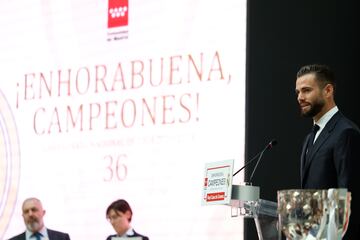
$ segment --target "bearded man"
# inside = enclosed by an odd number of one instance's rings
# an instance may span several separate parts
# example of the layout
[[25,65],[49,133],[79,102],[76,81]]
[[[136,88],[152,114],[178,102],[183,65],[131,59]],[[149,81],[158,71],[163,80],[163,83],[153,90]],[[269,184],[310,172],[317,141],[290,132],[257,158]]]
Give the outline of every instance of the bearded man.
[[69,234],[49,229],[45,227],[44,223],[43,218],[46,212],[43,208],[42,204],[40,200],[36,198],[28,198],[23,202],[22,209],[22,214],[26,228],[25,232],[11,238],[8,240],[70,240]]
[[312,118],[313,124],[313,130],[306,137],[302,148],[301,159],[301,187],[305,189],[315,189],[346,188],[350,191],[352,196],[349,226],[343,239],[349,239],[351,240],[360,239],[359,209],[360,205],[360,198],[359,194],[360,188],[360,131],[358,127],[341,113],[336,105],[334,97],[336,84],[334,75],[328,66],[324,65],[315,64],[302,67],[298,72],[296,78],[296,94],[302,116]]

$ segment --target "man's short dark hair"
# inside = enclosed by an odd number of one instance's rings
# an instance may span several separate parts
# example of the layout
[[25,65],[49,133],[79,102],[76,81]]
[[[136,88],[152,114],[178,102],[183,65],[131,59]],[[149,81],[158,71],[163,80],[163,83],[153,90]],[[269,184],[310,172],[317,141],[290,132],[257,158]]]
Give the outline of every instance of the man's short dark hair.
[[336,86],[334,73],[333,72],[327,65],[319,64],[310,64],[312,65],[308,65],[301,67],[296,76],[298,78],[304,75],[309,74],[315,74],[315,77],[319,84],[322,88],[326,86],[326,84],[329,84],[333,85],[334,91]]

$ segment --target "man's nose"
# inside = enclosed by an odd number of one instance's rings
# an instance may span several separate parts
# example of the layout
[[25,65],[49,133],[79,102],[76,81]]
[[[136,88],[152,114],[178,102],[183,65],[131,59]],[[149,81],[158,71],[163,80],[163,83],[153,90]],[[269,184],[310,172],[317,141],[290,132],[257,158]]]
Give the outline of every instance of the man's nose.
[[304,100],[303,95],[300,93],[298,93],[297,96],[297,101],[300,102],[303,100]]

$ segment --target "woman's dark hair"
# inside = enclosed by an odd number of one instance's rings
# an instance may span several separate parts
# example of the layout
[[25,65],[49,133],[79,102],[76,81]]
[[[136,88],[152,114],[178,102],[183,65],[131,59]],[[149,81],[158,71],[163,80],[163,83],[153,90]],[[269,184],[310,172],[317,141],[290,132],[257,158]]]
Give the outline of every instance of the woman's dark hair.
[[132,214],[132,210],[130,206],[127,201],[123,199],[119,199],[111,203],[108,207],[106,211],[106,216],[108,216],[111,210],[119,211],[125,214],[127,212],[125,211],[130,211],[131,215],[129,219],[129,222],[131,222]]

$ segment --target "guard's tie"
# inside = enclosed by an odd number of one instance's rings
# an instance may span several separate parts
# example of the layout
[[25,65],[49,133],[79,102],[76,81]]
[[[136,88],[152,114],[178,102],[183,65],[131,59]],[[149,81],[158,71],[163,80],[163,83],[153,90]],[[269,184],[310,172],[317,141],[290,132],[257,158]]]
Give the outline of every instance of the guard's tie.
[[31,238],[35,238],[37,240],[41,240],[41,238],[43,235],[41,233],[37,232],[33,234],[32,233]]

